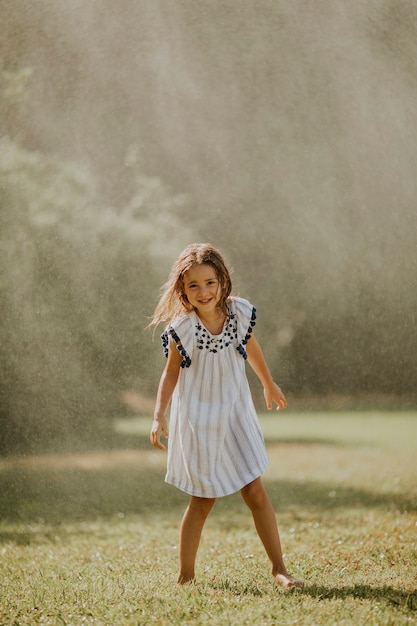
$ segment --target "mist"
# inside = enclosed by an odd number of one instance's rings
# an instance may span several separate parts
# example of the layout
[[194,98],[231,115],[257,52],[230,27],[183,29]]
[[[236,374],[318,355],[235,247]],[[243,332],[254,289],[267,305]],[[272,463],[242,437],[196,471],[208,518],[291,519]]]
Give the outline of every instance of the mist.
[[2,135],[0,160],[2,272],[2,372],[1,417],[7,436],[3,448],[24,435],[25,445],[31,437],[87,428],[85,418],[107,419],[124,410],[119,395],[130,388],[148,400],[154,394],[162,362],[158,344],[144,330],[172,261],[190,240],[212,241],[232,264],[235,291],[254,302],[259,311],[259,335],[272,370],[290,395],[303,404],[313,397],[388,400],[399,408],[414,403],[417,379],[416,274],[417,71],[415,67],[417,10],[413,2],[386,0],[374,4],[336,0],[321,2],[182,0],[57,2],[0,2],[2,25],[0,54]]

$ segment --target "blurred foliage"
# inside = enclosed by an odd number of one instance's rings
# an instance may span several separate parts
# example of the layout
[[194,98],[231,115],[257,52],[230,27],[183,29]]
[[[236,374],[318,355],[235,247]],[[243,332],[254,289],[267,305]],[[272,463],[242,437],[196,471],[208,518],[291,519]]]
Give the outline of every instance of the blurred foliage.
[[[156,354],[144,329],[156,298],[158,286],[165,277],[158,268],[183,242],[175,242],[175,210],[184,203],[184,198],[172,196],[159,180],[142,175],[137,177],[137,193],[124,210],[102,207],[98,201],[93,178],[77,164],[65,164],[41,153],[24,150],[6,136],[0,142],[0,243],[1,249],[0,300],[1,314],[0,339],[2,347],[0,359],[2,440],[0,449],[6,450],[20,444],[30,449],[33,439],[84,436],[94,433],[97,418],[113,416],[122,410],[118,393],[135,385],[148,392],[154,379]],[[180,235],[187,237],[186,228]]]
[[416,32],[415,7],[409,0],[384,0],[375,4],[329,0],[319,8],[304,0],[293,2],[262,0],[240,4],[223,0],[172,2],[133,0],[57,3],[0,0],[0,115],[3,129],[0,145],[1,342],[3,449],[15,439],[94,429],[94,416],[105,417],[119,411],[118,394],[128,388],[153,395],[162,363],[159,349],[144,330],[173,259],[190,240],[210,241],[222,249],[234,270],[235,291],[253,301],[259,312],[257,331],[274,374],[287,391],[299,396],[378,393],[416,396],[417,382],[416,198],[417,128],[415,53]]

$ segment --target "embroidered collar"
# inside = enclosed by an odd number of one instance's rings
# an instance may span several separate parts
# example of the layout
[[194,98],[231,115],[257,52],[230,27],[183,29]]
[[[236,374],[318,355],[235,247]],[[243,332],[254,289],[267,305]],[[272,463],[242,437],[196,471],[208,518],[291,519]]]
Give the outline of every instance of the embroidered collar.
[[230,314],[226,320],[221,334],[217,335],[212,335],[204,326],[198,318],[194,326],[194,334],[197,348],[200,350],[206,349],[210,352],[216,353],[232,344],[233,340],[237,338],[237,319],[235,314]]

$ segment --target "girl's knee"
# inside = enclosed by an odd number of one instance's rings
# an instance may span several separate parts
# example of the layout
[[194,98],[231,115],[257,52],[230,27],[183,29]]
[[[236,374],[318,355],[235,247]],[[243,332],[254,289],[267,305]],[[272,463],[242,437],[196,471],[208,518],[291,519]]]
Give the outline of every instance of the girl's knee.
[[242,496],[246,504],[251,508],[255,508],[264,506],[265,502],[268,498],[267,494],[261,480],[260,479],[256,479],[244,487],[241,491]]
[[199,513],[204,516],[207,516],[210,512],[214,505],[216,500],[215,498],[203,498],[195,496],[192,496],[189,504],[189,508],[193,510],[194,512]]

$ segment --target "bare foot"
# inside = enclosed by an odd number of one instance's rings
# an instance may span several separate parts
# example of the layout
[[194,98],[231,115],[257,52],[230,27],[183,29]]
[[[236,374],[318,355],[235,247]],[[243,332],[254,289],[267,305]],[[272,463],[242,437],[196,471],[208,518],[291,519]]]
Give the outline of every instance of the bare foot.
[[296,588],[300,589],[304,586],[304,582],[295,578],[289,574],[276,574],[275,579],[276,583],[286,589]]
[[178,584],[182,585],[196,581],[194,576],[189,576],[179,575],[177,582]]

